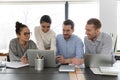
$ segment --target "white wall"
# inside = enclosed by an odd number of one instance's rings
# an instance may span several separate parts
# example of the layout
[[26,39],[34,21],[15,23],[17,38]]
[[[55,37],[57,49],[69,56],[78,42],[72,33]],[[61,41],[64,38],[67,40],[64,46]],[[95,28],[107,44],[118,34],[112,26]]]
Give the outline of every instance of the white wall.
[[115,0],[99,0],[100,6],[100,19],[102,22],[102,31],[115,34],[116,36],[117,32],[117,1]]
[[[113,33],[114,34],[114,38],[117,33],[117,0],[4,0],[0,0],[0,4],[6,3],[4,4],[8,3],[6,4],[11,3],[15,3],[16,5],[17,1],[19,4],[19,2],[23,4],[25,1],[27,2],[31,1],[29,2],[31,3],[39,1],[43,1],[47,2],[48,1],[48,2],[53,1],[62,1],[60,2],[65,1],[71,1],[69,2],[75,1],[79,1],[84,2],[91,1],[91,2],[95,1],[99,1],[100,9],[99,13],[100,11],[100,19],[102,23],[102,31],[109,33]],[[42,5],[42,2],[41,3]]]
[[115,40],[117,33],[117,1],[115,0],[99,0],[100,10],[100,19],[102,23],[102,31],[105,32],[109,33],[109,34],[113,35],[113,42]]

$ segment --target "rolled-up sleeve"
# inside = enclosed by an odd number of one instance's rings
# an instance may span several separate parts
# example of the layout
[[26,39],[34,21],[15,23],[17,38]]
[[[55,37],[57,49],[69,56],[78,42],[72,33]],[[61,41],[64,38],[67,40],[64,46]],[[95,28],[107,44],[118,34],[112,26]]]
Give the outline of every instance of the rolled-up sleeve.
[[76,58],[83,58],[84,52],[84,47],[83,43],[81,39],[79,39],[78,41],[77,39],[76,46]]

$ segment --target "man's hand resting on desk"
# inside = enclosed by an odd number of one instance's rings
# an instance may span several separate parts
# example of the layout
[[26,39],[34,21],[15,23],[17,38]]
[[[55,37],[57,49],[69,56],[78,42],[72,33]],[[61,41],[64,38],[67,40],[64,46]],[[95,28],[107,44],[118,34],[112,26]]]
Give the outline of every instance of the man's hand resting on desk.
[[28,63],[28,59],[24,56],[21,58],[21,62],[25,64],[27,64]]
[[71,60],[72,64],[78,65],[83,64],[84,60],[79,58],[72,58]]
[[57,56],[56,59],[59,63],[64,64],[65,60],[63,56],[59,55],[61,56]]
[[60,55],[61,56],[57,56],[56,59],[59,63],[64,64],[73,64],[78,65],[83,64],[83,59],[77,58],[73,57],[75,58],[69,58],[65,59],[64,57]]

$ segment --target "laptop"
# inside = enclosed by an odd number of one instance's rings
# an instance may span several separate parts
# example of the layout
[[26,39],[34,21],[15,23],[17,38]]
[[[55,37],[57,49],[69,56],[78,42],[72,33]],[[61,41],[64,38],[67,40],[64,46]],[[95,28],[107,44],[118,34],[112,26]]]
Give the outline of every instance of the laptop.
[[85,54],[84,56],[84,60],[85,68],[98,68],[100,66],[112,66],[113,62],[113,59],[112,54]]
[[37,56],[38,55],[45,57],[44,58],[44,67],[56,67],[59,65],[57,64],[56,63],[56,57],[54,53],[54,50],[46,50],[32,49],[28,49],[27,51],[27,55],[30,67],[31,66],[35,66],[35,59]]
[[[117,75],[118,73],[117,71],[116,73],[113,67],[113,59],[112,54],[106,54],[108,55],[104,54],[85,54],[84,56],[84,60],[85,68],[90,68],[90,69],[94,74],[105,75]],[[108,69],[113,69],[111,71]]]

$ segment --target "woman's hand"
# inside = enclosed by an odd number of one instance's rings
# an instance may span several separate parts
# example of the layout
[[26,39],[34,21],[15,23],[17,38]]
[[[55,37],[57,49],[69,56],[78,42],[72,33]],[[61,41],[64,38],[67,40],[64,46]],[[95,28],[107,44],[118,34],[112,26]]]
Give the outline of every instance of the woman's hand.
[[28,62],[28,61],[27,57],[23,56],[21,59],[21,62],[25,64],[29,63]]

